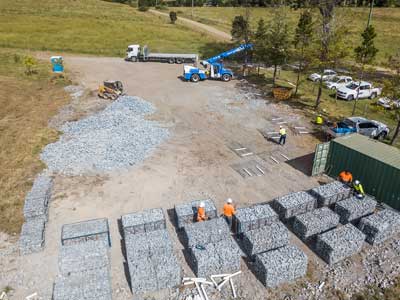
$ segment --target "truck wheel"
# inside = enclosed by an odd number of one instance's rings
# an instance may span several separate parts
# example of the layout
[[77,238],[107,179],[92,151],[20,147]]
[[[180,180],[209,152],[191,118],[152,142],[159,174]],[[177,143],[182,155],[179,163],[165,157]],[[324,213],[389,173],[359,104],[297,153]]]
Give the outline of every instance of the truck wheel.
[[227,74],[223,74],[222,76],[222,80],[225,82],[227,82],[231,80],[231,75]]
[[172,64],[176,61],[172,58],[169,58],[168,61],[169,64]]
[[349,95],[347,98],[348,101],[350,101],[354,100],[354,96],[353,95]]
[[137,60],[137,58],[136,57],[132,57],[130,60],[132,61],[130,62],[136,62]]
[[380,133],[377,137],[378,140],[382,141],[386,138],[387,134],[387,132],[384,132],[384,131]]
[[175,61],[176,64],[182,64],[183,63],[183,59],[179,58],[178,57]]
[[190,79],[192,82],[196,82],[200,81],[200,76],[197,74],[193,74]]
[[373,99],[377,97],[377,94],[376,93],[372,93],[370,97],[370,99]]

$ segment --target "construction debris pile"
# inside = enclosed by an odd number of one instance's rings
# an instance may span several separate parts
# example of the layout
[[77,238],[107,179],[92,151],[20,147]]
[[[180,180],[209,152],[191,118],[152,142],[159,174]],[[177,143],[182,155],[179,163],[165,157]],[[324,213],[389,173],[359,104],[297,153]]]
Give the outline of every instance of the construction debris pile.
[[133,293],[141,293],[160,290],[160,289],[171,288],[179,284],[181,279],[181,270],[177,259],[174,253],[172,242],[166,229],[165,218],[162,209],[152,209],[150,210],[129,214],[122,216],[122,226],[123,230],[127,264],[129,269],[129,276],[131,288]]
[[361,231],[366,234],[366,238],[367,242],[373,245],[375,244],[379,244],[383,242],[394,235],[400,232],[400,214],[394,210],[386,209],[361,219],[358,226]]
[[50,170],[60,173],[70,175],[93,174],[101,173],[118,169],[125,169],[142,161],[160,144],[169,136],[168,130],[162,127],[156,122],[145,119],[146,115],[153,113],[155,109],[152,104],[138,97],[122,96],[102,111],[79,121],[66,123],[62,128],[63,134],[59,141],[46,146],[41,155],[41,159],[45,162]]
[[234,217],[235,225],[237,233],[241,233],[246,232],[252,230],[258,229],[276,222],[279,221],[279,218],[275,211],[267,204],[261,204],[255,205],[250,207],[238,208]]
[[[85,222],[63,225],[63,237],[69,237],[63,241],[59,257],[59,274],[55,281],[53,289],[53,300],[76,300],[80,299],[91,300],[112,300],[112,294],[110,268],[109,239],[99,238],[98,232],[102,232],[105,227],[108,229],[108,223],[107,219],[99,219]],[[106,227],[103,222],[107,223]],[[108,230],[106,235],[109,236]]]
[[306,255],[298,248],[292,244],[278,249],[255,255],[255,270],[258,277],[265,286],[270,287],[274,287],[283,283],[292,281],[305,275],[307,271],[308,259]]
[[25,202],[23,211],[25,220],[25,222],[22,227],[19,243],[21,254],[28,254],[42,250],[44,246],[45,238],[45,225],[48,219],[48,208],[53,185],[53,179],[44,173],[37,176],[32,187],[32,188],[25,198]]
[[335,212],[340,215],[340,222],[343,224],[360,219],[360,218],[371,214],[375,211],[377,202],[371,198],[367,196],[363,200],[358,199],[354,196],[350,198],[336,203],[335,208]]
[[214,203],[211,199],[207,199],[203,200],[196,200],[189,203],[178,204],[174,207],[177,226],[179,229],[183,228],[186,224],[190,224],[194,222],[197,215],[197,209],[201,203],[199,202],[204,202],[205,206],[205,211],[207,216],[212,219],[217,217],[217,210]]
[[352,255],[361,251],[366,236],[359,230],[351,224],[347,224],[345,225],[334,229],[325,233],[318,235],[315,248],[319,256],[324,259],[327,263],[332,264],[342,260]]
[[310,190],[310,193],[317,198],[318,203],[318,207],[327,206],[331,205],[339,201],[349,198],[351,192],[351,188],[343,183],[339,181],[333,181],[333,182],[323,185],[317,187]]
[[308,241],[314,237],[318,234],[324,232],[337,226],[339,223],[340,216],[335,213],[327,207],[323,207],[294,217],[293,226],[293,231],[304,241]]
[[278,214],[282,220],[286,220],[294,216],[308,212],[313,210],[316,206],[316,200],[313,196],[308,193],[304,191],[300,191],[279,197],[275,199],[272,204],[274,209]]

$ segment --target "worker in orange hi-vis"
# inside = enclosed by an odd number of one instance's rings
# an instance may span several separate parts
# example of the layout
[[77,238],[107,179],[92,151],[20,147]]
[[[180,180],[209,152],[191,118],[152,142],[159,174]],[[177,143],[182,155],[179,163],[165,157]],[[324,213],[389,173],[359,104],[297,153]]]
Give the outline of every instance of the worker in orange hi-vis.
[[228,198],[226,201],[226,202],[223,207],[223,216],[224,216],[226,220],[229,225],[229,228],[232,229],[232,222],[233,216],[235,213],[235,209],[232,203],[233,202],[231,198]]
[[209,218],[206,215],[205,208],[205,204],[204,202],[200,202],[199,207],[197,209],[197,221],[200,222],[207,220]]
[[347,171],[349,170],[346,170],[342,171],[339,175],[339,180],[344,183],[349,184],[351,184],[353,180],[353,176],[352,176],[351,172]]

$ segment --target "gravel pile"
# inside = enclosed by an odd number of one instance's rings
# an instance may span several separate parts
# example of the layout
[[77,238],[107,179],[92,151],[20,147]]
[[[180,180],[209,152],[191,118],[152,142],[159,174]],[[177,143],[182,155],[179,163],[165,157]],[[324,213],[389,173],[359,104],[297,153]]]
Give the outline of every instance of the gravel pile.
[[371,214],[375,211],[376,205],[376,201],[369,197],[368,196],[361,200],[354,197],[336,203],[335,208],[335,212],[340,215],[340,222],[343,224],[356,220],[367,215]]
[[275,287],[283,283],[290,282],[305,275],[307,271],[308,259],[306,255],[300,249],[293,245],[289,245],[272,251],[262,253],[255,256],[255,270],[261,282],[267,287]]
[[215,243],[230,236],[230,230],[228,225],[226,221],[222,218],[216,218],[206,221],[202,222],[198,222],[186,225],[183,229],[183,234],[186,246],[190,248],[199,245],[203,246],[210,243]]
[[273,207],[280,217],[282,219],[288,219],[294,216],[308,212],[313,210],[316,206],[316,200],[313,196],[306,192],[302,191],[301,192],[297,192],[286,195],[275,199],[272,203]]
[[[104,239],[92,240],[80,240],[80,243],[63,244],[59,256],[59,274],[56,279],[53,288],[53,300],[112,300],[112,295],[110,267],[109,241]],[[104,222],[99,222],[105,220],[108,230],[108,224],[106,219],[101,219],[78,223],[63,225],[63,232],[66,236],[71,237],[75,234],[89,233],[96,228],[96,224],[104,229]]]
[[262,227],[267,226],[275,222],[279,221],[279,217],[275,212],[267,203],[263,205],[256,205],[249,207],[242,208],[238,208],[234,217],[235,224],[237,233],[241,233],[261,228]]
[[315,249],[318,255],[326,261],[327,263],[332,264],[342,260],[356,253],[360,252],[363,245],[365,239],[365,235],[350,223],[349,224],[342,226],[322,234],[318,235],[317,238]]
[[304,241],[308,241],[317,234],[321,233],[336,227],[339,223],[340,216],[335,213],[327,207],[323,207],[294,217],[293,227],[293,231]]
[[197,215],[197,209],[201,201],[205,202],[205,207],[206,215],[210,218],[215,218],[218,216],[216,207],[214,203],[211,199],[206,199],[202,200],[196,200],[189,203],[179,204],[174,207],[177,225],[179,229],[183,228],[187,224],[193,223]]
[[240,263],[241,253],[239,248],[233,239],[230,237],[220,240],[219,242],[207,244],[201,247],[196,247],[190,248],[191,265],[197,277],[206,277],[214,274],[233,273],[240,270]]
[[164,214],[161,208],[153,209],[133,213],[124,215],[121,219],[122,221],[122,226],[125,234],[134,234],[154,231],[157,230],[166,229],[166,223]]
[[243,248],[249,257],[250,257],[256,254],[268,251],[285,246],[289,244],[289,232],[285,225],[279,221],[273,224],[254,230],[248,231],[243,234],[243,238],[242,242]]
[[20,249],[20,253],[24,255],[43,250],[45,239],[45,225],[48,219],[48,207],[53,186],[53,179],[45,174],[43,173],[37,176],[30,191],[26,196],[23,210],[25,221],[22,227],[19,244]]
[[32,253],[41,251],[44,247],[45,237],[44,230],[45,232],[45,219],[37,217],[36,218],[32,218],[26,221],[22,226],[19,242],[20,254],[26,255]]
[[339,181],[335,181],[312,189],[311,188],[310,193],[317,198],[318,204],[319,207],[328,206],[342,200],[346,199],[350,197],[351,191],[350,187],[344,184]]
[[179,284],[181,279],[181,270],[177,259],[173,250],[173,246],[168,233],[165,229],[135,234],[127,232],[124,237],[124,241],[125,245],[127,262],[129,270],[130,280],[133,293],[141,293],[159,290],[166,288],[171,288]]
[[101,219],[97,219],[80,222],[70,224],[66,224],[62,226],[62,235],[61,237],[62,245],[69,245],[73,244],[84,243],[88,241],[101,241],[111,246],[111,241],[110,241],[108,220],[105,218]]
[[367,217],[362,218],[359,223],[358,227],[366,236],[366,241],[371,244],[379,244],[383,242],[389,238],[400,232],[400,214],[393,210],[389,209],[385,209]]
[[168,129],[161,128],[157,122],[146,120],[144,116],[155,111],[153,105],[137,97],[122,96],[112,103],[103,111],[81,120],[67,123],[62,128],[63,134],[58,142],[47,145],[41,155],[41,159],[47,164],[49,170],[68,175],[75,175],[101,173],[118,169],[125,169],[142,161],[159,145],[169,136]]

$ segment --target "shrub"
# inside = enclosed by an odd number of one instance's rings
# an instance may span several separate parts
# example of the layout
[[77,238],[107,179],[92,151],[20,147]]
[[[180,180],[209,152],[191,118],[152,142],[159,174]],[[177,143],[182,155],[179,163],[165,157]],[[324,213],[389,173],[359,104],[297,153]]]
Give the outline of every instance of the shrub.
[[171,11],[169,15],[170,17],[171,23],[174,24],[175,24],[175,23],[177,19],[177,13],[175,11]]
[[139,6],[138,9],[139,11],[144,12],[145,12],[149,10],[149,7],[147,6]]
[[37,61],[34,57],[30,56],[26,56],[23,61],[23,64],[25,68],[25,74],[30,75],[37,73],[36,66],[37,68]]

